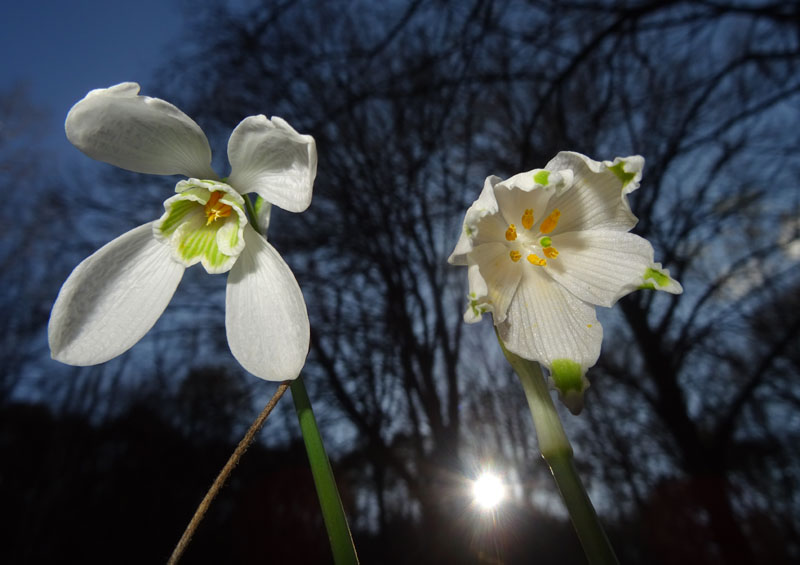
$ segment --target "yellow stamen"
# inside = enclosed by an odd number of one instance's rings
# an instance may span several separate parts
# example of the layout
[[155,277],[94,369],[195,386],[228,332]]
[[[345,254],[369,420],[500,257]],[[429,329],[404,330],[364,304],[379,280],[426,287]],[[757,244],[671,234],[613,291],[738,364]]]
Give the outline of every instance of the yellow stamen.
[[543,252],[546,256],[547,257],[551,259],[555,259],[559,254],[559,252],[553,247],[548,247],[543,249]]
[[528,254],[527,259],[531,264],[539,266],[546,266],[546,260],[534,254]]
[[533,225],[534,221],[533,210],[531,209],[526,209],[522,216],[522,224],[525,229],[530,230]]
[[514,263],[519,261],[521,257],[521,253],[519,251],[515,250],[511,250],[509,254],[511,259]]
[[230,215],[232,211],[232,206],[223,203],[219,203],[220,199],[224,196],[224,192],[220,191],[214,191],[211,195],[204,209],[207,219],[207,225],[210,225],[211,223],[219,218],[226,217]]
[[560,215],[559,209],[554,209],[546,219],[542,223],[540,229],[541,233],[549,234],[553,231],[557,225]]
[[517,236],[516,228],[514,224],[510,224],[505,234],[505,237],[508,241],[512,241],[516,240]]

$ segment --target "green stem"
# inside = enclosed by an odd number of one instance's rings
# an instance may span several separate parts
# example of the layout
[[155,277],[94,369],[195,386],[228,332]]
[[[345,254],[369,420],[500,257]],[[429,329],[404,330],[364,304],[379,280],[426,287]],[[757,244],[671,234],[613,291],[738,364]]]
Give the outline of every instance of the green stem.
[[573,451],[551,397],[539,364],[522,358],[508,351],[498,336],[502,350],[521,380],[532,415],[541,452],[551,471],[567,508],[573,525],[590,564],[619,564],[616,556],[574,465]]
[[[345,565],[358,564],[358,558],[331,466],[325,449],[302,377],[298,376],[290,385],[292,395],[321,508],[326,529],[336,565]],[[245,195],[244,202],[251,224],[258,233],[262,233],[255,208],[250,198]]]
[[358,559],[334,477],[302,378],[298,377],[290,385],[294,402],[322,511],[325,524],[336,565],[357,564]]

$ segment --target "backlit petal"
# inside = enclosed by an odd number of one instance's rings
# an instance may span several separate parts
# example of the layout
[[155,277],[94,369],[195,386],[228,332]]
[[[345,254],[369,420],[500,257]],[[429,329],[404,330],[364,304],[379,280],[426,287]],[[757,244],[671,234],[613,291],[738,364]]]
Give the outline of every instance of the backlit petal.
[[172,260],[170,247],[154,239],[151,222],[123,234],[100,249],[77,266],[62,287],[52,311],[48,329],[49,342],[53,358],[64,363],[81,366],[103,363],[125,352],[143,337],[161,316],[183,275],[184,267]]
[[639,155],[615,160],[616,166],[615,170],[609,169],[610,162],[600,163],[578,153],[562,152],[549,162],[546,168],[552,171],[570,169],[573,173],[572,183],[551,199],[548,211],[558,208],[561,212],[561,218],[554,234],[593,229],[602,229],[618,231],[629,231],[638,221],[632,213],[625,195],[637,187],[644,161]]
[[548,262],[547,273],[577,297],[592,304],[610,307],[621,297],[641,287],[645,270],[653,264],[653,249],[648,241],[634,234],[624,232],[591,230],[584,232],[573,232],[561,234],[552,238],[553,246],[559,250],[558,258]]
[[532,210],[534,224],[538,222],[543,218],[549,201],[555,189],[554,186],[536,186],[533,180],[533,172],[517,175],[495,186],[495,194],[500,211],[507,224],[514,224],[519,230],[523,229],[521,223],[522,214],[526,210]]
[[494,320],[497,325],[506,319],[506,312],[516,292],[522,276],[522,265],[511,260],[506,245],[499,243],[486,243],[475,248],[469,257],[478,265],[480,273],[487,287],[487,311],[492,311]]
[[297,378],[304,364],[309,348],[310,330],[305,301],[293,273],[274,248],[248,224],[244,231],[245,247],[231,271],[227,283],[226,310],[226,329],[228,342],[233,355],[246,370],[263,379],[274,381],[280,381]]
[[217,178],[210,165],[211,153],[206,136],[195,122],[176,107],[162,100],[138,95],[139,85],[135,83],[123,83],[110,88],[94,90],[73,106],[66,119],[65,127],[68,140],[89,157],[135,172],[164,175],[180,174],[190,177],[209,179]]
[[478,224],[485,216],[497,214],[498,206],[494,194],[494,186],[502,180],[496,176],[490,176],[485,179],[484,186],[478,198],[466,212],[461,234],[453,252],[448,259],[449,263],[455,265],[468,265],[467,254],[473,250],[473,241],[478,235]]
[[247,117],[233,131],[228,144],[228,155],[232,170],[228,181],[242,194],[255,192],[270,203],[292,212],[301,212],[309,206],[312,196],[312,190],[317,168],[317,154],[314,137],[299,134],[283,119],[276,117],[269,120],[263,115]]
[[553,283],[541,269],[527,269],[517,289],[515,297],[508,309],[505,322],[497,325],[498,333],[508,349],[521,357],[539,362],[550,367],[555,360],[568,359],[580,364],[584,372],[596,362],[599,356],[603,333],[601,325],[596,319],[594,307],[577,298],[561,286]]

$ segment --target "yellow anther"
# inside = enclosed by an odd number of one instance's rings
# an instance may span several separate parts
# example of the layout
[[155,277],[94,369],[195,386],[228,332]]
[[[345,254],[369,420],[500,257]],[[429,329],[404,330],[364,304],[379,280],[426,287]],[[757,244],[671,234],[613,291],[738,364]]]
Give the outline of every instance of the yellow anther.
[[559,209],[554,209],[546,219],[542,223],[540,229],[541,233],[547,234],[553,231],[557,225],[558,221],[560,217],[560,213]]
[[232,206],[219,202],[224,195],[224,192],[220,191],[214,191],[211,195],[207,203],[204,208],[205,213],[207,217],[207,225],[210,225],[211,223],[219,218],[226,217],[230,215],[232,211]]
[[534,254],[528,254],[527,259],[531,264],[539,266],[546,266],[546,260]]
[[533,226],[534,221],[533,210],[531,209],[526,209],[522,216],[522,224],[525,229],[528,230]]
[[510,224],[505,234],[505,236],[506,240],[511,241],[512,241],[516,240],[517,236],[516,228],[514,224]]
[[521,258],[521,254],[519,251],[515,250],[511,250],[509,254],[510,257],[513,262],[518,262]]
[[547,247],[543,249],[543,252],[546,256],[547,257],[551,259],[555,259],[559,254],[559,252],[553,247]]

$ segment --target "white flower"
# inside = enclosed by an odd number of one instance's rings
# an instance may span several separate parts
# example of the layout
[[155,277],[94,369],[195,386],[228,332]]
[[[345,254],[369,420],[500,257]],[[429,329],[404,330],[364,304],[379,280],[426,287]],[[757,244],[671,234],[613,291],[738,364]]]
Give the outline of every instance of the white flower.
[[[301,212],[309,206],[318,163],[314,138],[299,134],[281,118],[259,115],[245,118],[232,133],[228,143],[228,156],[232,169],[228,178],[220,180],[211,167],[211,152],[207,138],[198,125],[176,107],[160,99],[138,96],[139,84],[127,83],[92,91],[69,111],[65,126],[68,139],[88,156],[132,171],[161,175],[180,174],[190,178],[178,182],[175,195],[164,202],[165,213],[159,220],[137,227],[110,242],[77,266],[63,286],[52,309],[48,330],[52,358],[71,365],[85,366],[102,363],[127,351],[149,331],[167,306],[186,268],[198,262],[210,273],[229,272],[226,293],[226,333],[231,352],[246,370],[261,378],[279,381],[296,378],[305,362],[309,345],[309,323],[304,299],[293,273],[277,252],[248,222],[243,195],[254,192],[266,201],[293,212]],[[262,222],[268,220],[269,204],[257,212]]]
[[595,314],[595,305],[610,307],[621,297],[639,288],[653,288],[677,294],[683,290],[659,264],[653,262],[653,248],[647,240],[628,232],[638,222],[627,203],[627,195],[638,187],[644,160],[640,155],[599,163],[577,153],[561,152],[543,168],[515,175],[505,181],[490,175],[479,197],[467,211],[459,241],[448,262],[468,266],[469,306],[464,316],[467,322],[479,321],[483,313],[491,312],[499,336],[509,351],[547,367],[563,401],[576,414],[582,407],[582,393],[589,384],[584,373],[598,360],[603,332]]

